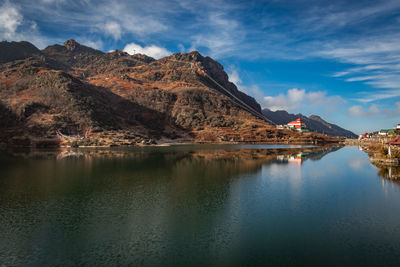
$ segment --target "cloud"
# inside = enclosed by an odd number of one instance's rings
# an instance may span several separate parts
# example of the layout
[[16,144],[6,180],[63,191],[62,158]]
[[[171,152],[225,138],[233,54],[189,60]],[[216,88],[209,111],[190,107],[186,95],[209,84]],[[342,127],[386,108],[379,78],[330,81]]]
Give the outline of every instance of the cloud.
[[380,108],[377,103],[372,104],[367,108],[362,107],[364,106],[359,105],[355,105],[351,106],[348,110],[349,115],[353,116],[354,117],[371,117],[376,116],[384,118],[388,118],[392,119],[395,118],[397,119],[400,114],[400,101],[398,101],[388,108]]
[[230,73],[228,74],[229,80],[229,81],[233,83],[237,86],[242,82],[238,72],[236,69],[232,69]]
[[[134,2],[115,0],[108,1],[102,0],[97,1],[91,0],[80,1],[74,0],[69,1],[61,0],[42,0],[39,4],[34,1],[22,0],[18,0],[18,10],[23,17],[23,24],[29,23],[35,21],[38,23],[41,34],[37,32],[28,35],[22,34],[28,32],[19,25],[16,32],[18,36],[9,39],[20,40],[19,36],[24,36],[24,39],[30,41],[41,39],[45,40],[47,45],[57,42],[62,42],[66,39],[102,39],[109,36],[116,40],[126,35],[130,38],[137,37],[144,41],[148,38],[152,37],[155,33],[159,33],[168,29],[168,22],[164,20],[169,11],[168,5],[162,1],[157,1],[156,3],[140,2]],[[8,11],[4,11],[5,14],[13,14]],[[6,24],[2,23],[0,27]]]
[[34,21],[25,18],[22,12],[24,9],[18,5],[5,1],[0,7],[0,39],[4,40],[13,41],[18,41],[27,40],[31,42],[40,48],[44,48],[45,45],[49,43],[50,38],[44,37],[40,34],[38,24]]
[[331,75],[349,82],[359,82],[374,88],[378,90],[361,92],[367,97],[360,98],[360,102],[368,102],[395,97],[400,97],[400,80],[399,76],[400,68],[400,46],[397,44],[400,43],[400,33],[393,33],[389,34],[381,33],[382,34],[363,38],[359,40],[349,40],[333,43],[331,48],[321,52],[320,56],[334,59],[344,63],[349,63],[356,66]]
[[206,48],[210,56],[218,58],[220,57],[236,51],[241,45],[245,38],[245,32],[238,21],[227,15],[230,14],[220,10],[211,12],[206,17],[199,20],[199,24],[203,25],[202,27],[208,29],[205,31],[201,31],[191,37],[191,46],[190,50],[197,50],[200,48]]
[[121,38],[122,32],[120,25],[117,22],[113,21],[108,21],[104,26],[105,33],[106,35],[111,36],[115,39],[117,39],[117,40]]
[[80,38],[76,40],[78,41],[78,42],[84,45],[95,49],[102,50],[104,46],[104,44],[102,40],[96,40],[85,38]]
[[229,76],[229,81],[235,84],[240,91],[255,98],[259,103],[263,100],[264,94],[257,85],[247,86],[243,85],[242,79],[241,79],[238,71],[234,66],[230,66],[228,67],[229,71],[228,78]]
[[[179,51],[186,51],[190,48],[219,59],[234,58],[248,62],[266,59],[310,59],[321,58],[352,65],[339,70],[331,75],[346,82],[364,84],[366,88],[374,88],[359,95],[358,99],[363,102],[392,97],[400,97],[400,82],[398,76],[400,69],[400,21],[398,17],[400,9],[400,0],[366,1],[312,1],[305,6],[303,1],[269,1],[265,4],[254,1],[245,4],[236,1],[218,0],[213,1],[177,0],[166,1],[160,0],[149,1],[95,0],[78,1],[52,0],[40,0],[40,4],[34,1],[19,0],[4,2],[0,9],[0,37],[4,39],[20,40],[25,39],[40,47],[56,42],[61,43],[66,39],[91,39],[100,47],[98,39],[104,41],[103,47],[108,50],[112,48],[106,37],[110,37],[116,40],[140,40],[140,43],[157,43],[168,42],[169,46],[176,45]],[[251,89],[242,85],[243,90]]]
[[172,54],[171,52],[166,49],[165,48],[154,45],[146,46],[143,47],[139,45],[134,43],[129,43],[131,44],[127,44],[124,48],[123,51],[128,53],[132,55],[135,54],[144,54],[151,57],[158,59]]
[[180,52],[181,53],[185,53],[186,51],[186,49],[184,45],[180,43],[178,44],[178,48]]
[[357,105],[351,106],[348,110],[349,114],[354,117],[364,117],[377,115],[381,113],[381,111],[378,106],[377,104],[372,104],[366,111],[361,105]]
[[326,91],[314,91],[308,92],[304,89],[293,88],[288,90],[286,94],[280,94],[277,96],[265,96],[261,102],[261,105],[265,108],[275,111],[276,110],[297,111],[300,109],[308,109],[311,107],[334,108],[338,105],[346,103],[344,102],[346,101],[339,96],[328,96]]
[[17,29],[22,23],[23,21],[23,17],[18,8],[7,1],[0,8],[0,33],[3,39],[11,39],[15,38]]

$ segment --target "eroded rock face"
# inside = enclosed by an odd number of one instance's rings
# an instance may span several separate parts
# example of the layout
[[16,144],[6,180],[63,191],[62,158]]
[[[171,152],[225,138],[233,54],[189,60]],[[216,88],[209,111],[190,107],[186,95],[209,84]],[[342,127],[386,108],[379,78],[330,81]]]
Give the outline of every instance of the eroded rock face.
[[[67,133],[79,133],[91,127],[96,144],[115,144],[154,143],[154,140],[177,139],[188,141],[215,142],[222,141],[259,142],[271,140],[290,140],[298,137],[298,133],[280,132],[269,124],[253,115],[261,112],[259,104],[252,98],[239,91],[233,83],[229,82],[227,74],[219,63],[208,57],[204,57],[195,51],[187,54],[176,54],[157,60],[141,54],[132,55],[119,51],[107,53],[81,45],[73,40],[68,40],[62,45],[53,45],[20,60],[10,60],[0,65],[0,109],[8,110],[13,121],[19,125],[18,131],[9,124],[4,124],[11,134],[35,137],[51,137],[55,135],[55,130],[60,129]],[[4,43],[1,44],[19,49],[20,44]],[[314,137],[310,136],[305,138],[309,141]]]

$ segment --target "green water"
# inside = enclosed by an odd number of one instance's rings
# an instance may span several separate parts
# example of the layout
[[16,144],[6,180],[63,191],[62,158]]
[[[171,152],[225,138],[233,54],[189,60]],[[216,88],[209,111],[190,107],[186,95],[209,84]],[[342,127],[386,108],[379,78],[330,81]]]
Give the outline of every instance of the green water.
[[0,157],[0,266],[226,266],[323,266],[327,265],[346,266],[400,266],[400,188],[396,181],[380,177],[388,173],[371,165],[366,154],[353,147],[337,149],[325,149],[273,146],[179,146],[171,147],[101,150],[81,150],[66,152],[3,153]]

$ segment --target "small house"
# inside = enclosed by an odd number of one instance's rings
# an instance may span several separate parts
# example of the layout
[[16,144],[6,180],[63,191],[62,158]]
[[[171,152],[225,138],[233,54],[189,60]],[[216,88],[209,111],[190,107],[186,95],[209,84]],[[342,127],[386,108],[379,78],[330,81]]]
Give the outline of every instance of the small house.
[[299,118],[296,120],[288,123],[287,126],[291,129],[293,129],[301,131],[307,130],[307,128],[305,124],[301,119],[302,118]]
[[383,129],[379,131],[378,134],[378,135],[383,136],[388,136],[390,131],[390,129]]
[[373,135],[370,133],[363,133],[365,134],[360,134],[358,140],[361,140],[368,139]]

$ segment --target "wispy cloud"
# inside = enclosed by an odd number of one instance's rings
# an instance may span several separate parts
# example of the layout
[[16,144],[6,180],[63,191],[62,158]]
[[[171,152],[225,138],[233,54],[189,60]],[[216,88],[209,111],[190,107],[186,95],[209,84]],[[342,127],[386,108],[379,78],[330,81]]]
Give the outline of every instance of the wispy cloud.
[[104,26],[104,30],[106,35],[111,36],[115,39],[120,39],[122,34],[122,30],[120,24],[114,21],[107,21]]
[[196,50],[199,48],[206,48],[209,55],[213,57],[227,56],[230,53],[235,52],[243,41],[245,36],[244,28],[242,29],[239,22],[230,16],[228,16],[229,13],[220,10],[211,12],[204,18],[199,18],[197,23],[203,25],[201,26],[208,30],[204,31],[200,31],[190,37],[191,41],[191,46],[190,50]]
[[374,118],[378,117],[383,118],[394,118],[399,116],[400,114],[400,102],[396,102],[394,106],[391,108],[382,108],[377,104],[370,104],[369,107],[364,107],[361,105],[355,105],[351,106],[348,110],[348,114],[353,117],[359,117]]
[[366,38],[357,41],[353,40],[344,41],[340,44],[336,43],[331,45],[336,48],[328,48],[324,51],[320,52],[321,56],[335,59],[341,62],[353,64],[357,66],[348,69],[338,73],[332,75],[348,82],[361,82],[379,90],[363,92],[369,97],[359,99],[361,101],[368,102],[391,97],[400,97],[400,80],[399,76],[400,70],[400,39],[400,34],[392,33],[385,33],[379,35]]

